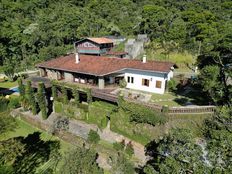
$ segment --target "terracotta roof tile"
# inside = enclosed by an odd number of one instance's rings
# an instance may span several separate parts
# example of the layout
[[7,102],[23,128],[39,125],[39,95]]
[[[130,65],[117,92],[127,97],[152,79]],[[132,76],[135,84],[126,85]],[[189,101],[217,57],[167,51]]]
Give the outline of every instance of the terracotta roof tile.
[[101,76],[120,71],[126,69],[132,69],[148,71],[157,72],[169,72],[171,67],[175,64],[169,62],[149,61],[145,62],[147,63],[142,63],[142,61],[138,60],[127,59],[115,58],[111,58],[98,56],[82,55],[78,55],[80,56],[80,60],[79,64],[75,63],[75,55],[73,54],[69,54],[71,55],[64,56],[44,62],[36,65],[37,67],[41,67],[53,69],[63,70],[73,72],[88,74],[99,76]]
[[102,37],[100,38],[86,38],[88,39],[99,44],[112,43],[114,42],[112,40],[107,38]]

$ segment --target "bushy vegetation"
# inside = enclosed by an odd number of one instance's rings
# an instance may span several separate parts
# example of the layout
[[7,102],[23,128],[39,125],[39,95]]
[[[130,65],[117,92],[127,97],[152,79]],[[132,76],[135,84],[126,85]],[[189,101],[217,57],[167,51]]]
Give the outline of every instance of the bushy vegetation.
[[61,89],[63,101],[64,104],[68,104],[69,100],[68,99],[68,94],[67,89],[63,83]]
[[177,89],[177,83],[175,79],[170,79],[172,80],[169,80],[167,85],[168,89],[168,91],[171,91],[169,92],[174,91]]
[[114,149],[118,151],[123,151],[125,147],[125,142],[123,141],[121,142],[114,142],[113,145]]
[[11,97],[8,104],[8,107],[14,109],[19,108],[21,105],[21,101],[20,97]]
[[47,119],[48,115],[47,114],[47,107],[45,95],[45,88],[43,83],[39,83],[37,97],[39,108],[41,112],[41,114],[43,119]]
[[91,129],[88,134],[88,141],[92,144],[96,144],[100,141],[100,137],[97,132]]
[[81,174],[86,173],[103,174],[103,171],[100,167],[99,169],[97,162],[96,164],[97,155],[95,151],[91,149],[79,148],[77,148],[68,152],[65,158],[65,162],[63,166],[62,167],[62,174],[70,173]]
[[122,109],[130,115],[130,121],[138,123],[146,123],[154,126],[155,125],[160,124],[164,124],[166,121],[166,119],[164,115],[160,113],[155,112],[152,110],[144,106],[142,106],[137,104],[131,103],[124,101],[122,105],[121,106]]
[[31,85],[31,81],[27,81],[27,84],[25,90],[25,97],[27,101],[28,105],[29,103],[30,109],[31,109],[33,114],[35,115],[37,112],[37,105],[34,92],[32,87]]
[[7,110],[8,106],[9,100],[4,97],[1,97],[0,95],[0,112],[2,112],[6,110]]
[[[230,141],[232,137],[231,130],[231,117],[232,115],[230,107],[225,106],[220,108],[214,116],[206,120],[201,130],[203,131],[201,136],[195,137],[192,131],[188,129],[176,129],[172,130],[169,134],[161,138],[160,140],[151,142],[147,146],[147,153],[152,157],[143,170],[144,174],[157,173],[165,173],[163,174],[174,173],[186,172],[195,173],[231,173],[232,170],[231,165],[231,145],[232,141]],[[218,162],[219,155],[221,162]],[[207,152],[207,155],[203,154]]]

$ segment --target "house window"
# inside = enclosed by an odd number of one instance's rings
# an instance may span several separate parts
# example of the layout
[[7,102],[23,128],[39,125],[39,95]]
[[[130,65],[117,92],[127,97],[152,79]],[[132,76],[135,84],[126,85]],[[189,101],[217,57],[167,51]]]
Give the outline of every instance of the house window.
[[132,77],[128,76],[127,79],[127,83],[132,83],[133,85],[134,81],[134,77]]
[[134,83],[134,77],[131,77],[131,83]]
[[142,79],[142,85],[145,86],[149,87],[149,80],[147,79]]
[[161,88],[162,85],[162,81],[158,81],[157,79],[156,84],[156,88]]

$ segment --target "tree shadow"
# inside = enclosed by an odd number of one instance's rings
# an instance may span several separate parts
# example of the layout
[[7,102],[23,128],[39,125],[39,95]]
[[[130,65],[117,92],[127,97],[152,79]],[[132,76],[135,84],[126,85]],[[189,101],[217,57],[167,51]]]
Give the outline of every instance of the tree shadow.
[[181,96],[181,98],[177,98],[173,100],[178,103],[178,104],[183,106],[192,105],[207,105],[212,102],[206,92],[203,91],[201,86],[199,85],[194,85],[190,83],[185,86],[179,86],[177,90],[173,91],[176,95]]
[[25,151],[22,155],[17,157],[15,162],[14,162],[13,166],[15,173],[20,174],[28,174],[35,173],[37,168],[49,160],[53,154],[55,154],[59,153],[60,146],[60,142],[58,141],[54,141],[48,140],[50,141],[45,141],[41,139],[41,133],[39,132],[34,132],[33,134],[29,134],[26,138],[20,137],[15,138],[18,139],[24,146]]
[[10,95],[15,92],[7,88],[1,88],[0,86],[0,96],[1,94],[4,95]]

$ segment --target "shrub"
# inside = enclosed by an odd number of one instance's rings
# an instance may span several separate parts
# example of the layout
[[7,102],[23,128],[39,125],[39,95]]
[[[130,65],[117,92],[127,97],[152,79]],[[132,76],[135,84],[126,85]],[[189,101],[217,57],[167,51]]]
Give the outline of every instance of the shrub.
[[74,100],[75,104],[79,104],[80,102],[80,98],[79,93],[77,88],[73,88],[72,91],[73,97],[74,95]]
[[125,88],[127,85],[127,83],[125,79],[123,79],[119,81],[119,84],[120,88]]
[[40,110],[41,110],[42,117],[43,119],[47,119],[47,108],[46,104],[45,91],[44,83],[39,83],[37,97],[38,102]]
[[176,83],[175,79],[170,79],[172,80],[169,80],[167,85],[168,89],[168,91],[175,91],[177,88],[177,81]]
[[31,81],[27,81],[27,83],[25,91],[25,96],[28,102],[28,104],[29,104],[33,114],[35,115],[37,112],[37,105],[35,100],[34,93],[33,89],[31,85]]
[[80,109],[84,109],[82,110],[87,113],[88,111],[89,113],[89,106],[86,104],[79,103],[78,106]]
[[64,104],[67,104],[68,102],[68,95],[67,90],[64,85],[63,83],[61,90],[62,92],[63,100]]
[[123,141],[121,142],[117,142],[113,143],[113,148],[118,151],[123,151],[125,147],[125,142]]
[[92,103],[92,93],[91,89],[88,89],[87,92],[87,103]]
[[52,96],[54,101],[57,100],[57,89],[55,85],[53,83],[52,88]]
[[163,107],[162,105],[162,112],[165,114],[167,114],[169,110],[169,109],[168,105],[164,105]]
[[124,99],[124,98],[123,94],[119,93],[118,98],[118,99],[117,103],[119,108],[121,108],[125,100]]
[[73,118],[75,115],[75,111],[73,107],[74,106],[68,106],[67,109],[67,114],[66,112],[67,116],[70,116],[68,117]]
[[21,96],[24,96],[25,94],[25,87],[22,81],[22,78],[19,78],[18,81],[19,88],[18,86],[19,90],[19,92]]
[[154,126],[154,125],[158,124],[162,124],[166,122],[166,119],[162,113],[158,113],[144,106],[132,103],[131,103],[124,101],[121,107],[122,107],[122,109],[130,115],[130,121],[133,121],[137,123],[146,123]]
[[20,106],[20,98],[18,97],[16,98],[10,98],[10,100],[8,106],[8,107],[13,109],[21,107]]
[[104,128],[107,126],[108,120],[106,117],[103,117],[101,120],[101,127]]
[[8,107],[9,100],[5,98],[0,96],[0,112],[6,111]]
[[92,130],[91,129],[88,135],[88,141],[91,143],[96,144],[100,141],[100,137],[96,131]]
[[133,144],[132,146],[131,142],[129,142],[126,147],[125,152],[131,157],[134,153]]
[[55,101],[54,101],[53,105],[54,103],[54,109],[56,113],[62,113],[63,109],[63,106],[61,102]]

